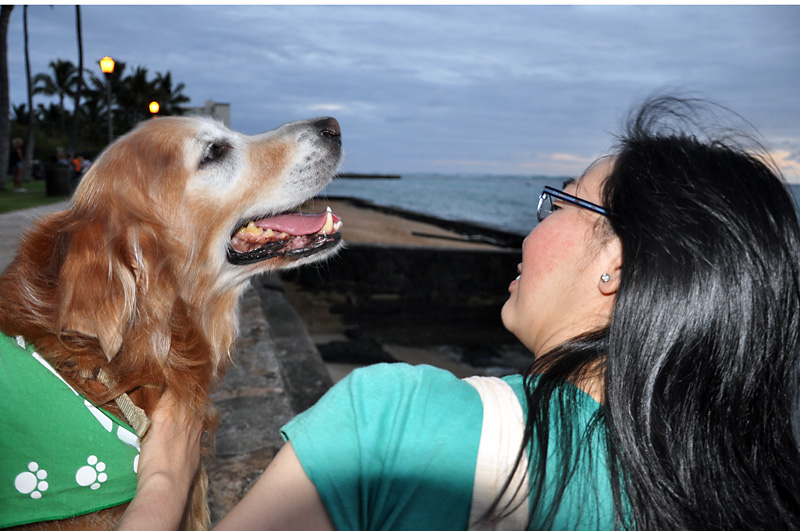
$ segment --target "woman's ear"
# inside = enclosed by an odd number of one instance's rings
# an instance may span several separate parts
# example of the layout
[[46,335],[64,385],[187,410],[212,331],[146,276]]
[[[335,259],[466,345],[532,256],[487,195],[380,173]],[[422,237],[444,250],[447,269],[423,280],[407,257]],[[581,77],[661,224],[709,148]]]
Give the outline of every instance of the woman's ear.
[[607,242],[602,252],[602,258],[604,263],[603,272],[598,279],[598,288],[601,293],[606,296],[616,294],[619,287],[622,267],[622,247],[621,242],[617,236],[613,236],[611,240]]

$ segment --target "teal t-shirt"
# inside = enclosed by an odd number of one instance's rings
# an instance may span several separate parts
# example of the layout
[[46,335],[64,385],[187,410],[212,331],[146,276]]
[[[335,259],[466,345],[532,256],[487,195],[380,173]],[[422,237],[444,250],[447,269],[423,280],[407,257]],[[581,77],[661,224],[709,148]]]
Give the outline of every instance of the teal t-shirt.
[[[306,473],[314,484],[337,530],[432,530],[468,529],[475,468],[482,428],[483,404],[475,388],[446,371],[428,366],[412,366],[404,364],[380,364],[354,371],[330,390],[316,405],[284,426],[282,434],[292,445]],[[613,505],[603,451],[595,451],[600,442],[599,431],[592,449],[577,456],[576,475],[566,491],[553,525],[554,529],[613,529]],[[600,405],[587,395],[578,392],[575,429],[581,432]],[[521,403],[525,404],[522,376],[511,376],[503,379],[511,386]],[[551,441],[558,437],[558,429],[551,423]],[[551,443],[548,460],[556,451]],[[538,529],[535,516],[531,529]]]
[[71,517],[130,502],[136,491],[139,440],[131,428],[109,413],[97,408],[65,382],[45,360],[20,338],[12,338],[0,333],[0,417],[3,421],[0,431],[0,527]]

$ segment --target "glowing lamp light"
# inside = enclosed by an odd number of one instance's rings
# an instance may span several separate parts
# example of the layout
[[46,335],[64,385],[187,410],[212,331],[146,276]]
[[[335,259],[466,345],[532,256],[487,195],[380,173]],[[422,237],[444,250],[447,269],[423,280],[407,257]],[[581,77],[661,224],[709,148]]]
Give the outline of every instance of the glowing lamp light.
[[158,102],[157,101],[153,101],[149,103],[149,110],[152,114],[156,114],[159,112],[160,106]]
[[113,73],[115,65],[115,61],[109,56],[105,56],[99,61],[101,70],[104,74],[109,74]]

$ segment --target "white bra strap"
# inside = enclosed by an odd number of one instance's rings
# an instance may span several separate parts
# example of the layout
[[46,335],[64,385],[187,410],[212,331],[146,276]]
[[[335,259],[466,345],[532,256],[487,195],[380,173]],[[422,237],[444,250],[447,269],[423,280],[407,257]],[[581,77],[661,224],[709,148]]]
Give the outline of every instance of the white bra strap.
[[515,469],[513,478],[497,506],[501,510],[506,507],[515,509],[510,515],[493,525],[484,523],[476,524],[500,493],[515,464],[524,435],[524,419],[520,402],[511,387],[500,378],[475,376],[463,379],[478,391],[483,403],[483,422],[476,467],[470,516],[470,530],[476,530],[517,531],[525,528],[528,521],[528,454],[524,454],[519,466]]

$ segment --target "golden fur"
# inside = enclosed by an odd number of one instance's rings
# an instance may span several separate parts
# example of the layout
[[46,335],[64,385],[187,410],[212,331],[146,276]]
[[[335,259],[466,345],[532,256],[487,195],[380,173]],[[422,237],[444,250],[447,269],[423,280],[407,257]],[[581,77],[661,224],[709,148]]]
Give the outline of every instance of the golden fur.
[[[207,394],[224,372],[237,327],[237,301],[253,274],[314,261],[334,252],[339,240],[329,242],[324,251],[293,259],[281,256],[243,265],[233,265],[226,258],[232,235],[242,221],[273,215],[292,208],[321,191],[337,170],[341,149],[337,122],[331,119],[292,123],[262,135],[246,136],[228,130],[216,122],[201,118],[158,118],[145,123],[110,146],[87,173],[66,210],[44,217],[23,238],[17,256],[0,279],[0,330],[11,336],[22,335],[75,387],[96,404],[115,410],[112,399],[125,392],[149,413],[165,387],[175,389],[182,401],[205,414],[206,427],[213,432],[216,417]],[[82,517],[36,525],[49,529],[111,528],[125,506]],[[202,529],[208,526],[204,471],[200,470],[184,521],[188,529]],[[109,388],[95,378],[102,367],[114,382]]]

